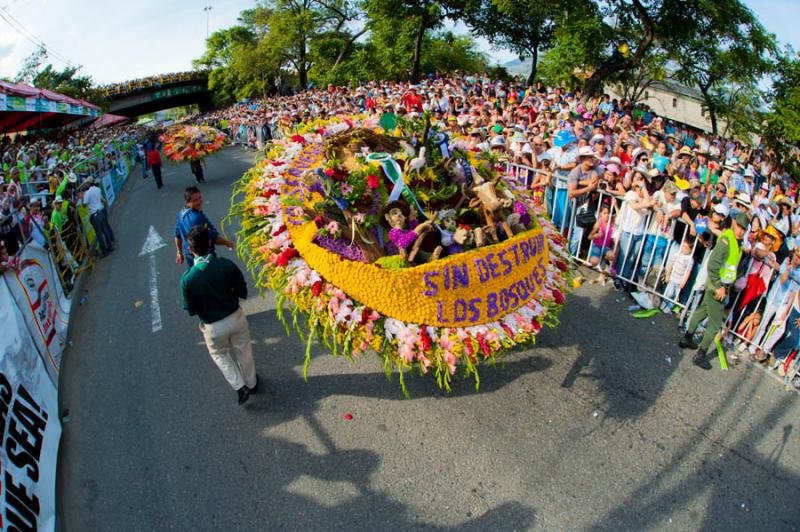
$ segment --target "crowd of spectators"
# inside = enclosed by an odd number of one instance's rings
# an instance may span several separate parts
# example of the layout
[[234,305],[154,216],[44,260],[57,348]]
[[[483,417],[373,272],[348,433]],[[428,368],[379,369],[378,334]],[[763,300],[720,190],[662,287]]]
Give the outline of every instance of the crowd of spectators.
[[455,134],[469,137],[473,149],[494,152],[498,160],[507,162],[512,173],[526,180],[568,242],[573,257],[612,279],[616,289],[631,292],[639,310],[677,315],[684,327],[703,298],[709,257],[718,239],[740,212],[747,213],[749,222],[742,244],[743,253],[737,277],[726,298],[727,317],[720,335],[729,348],[728,362],[735,363],[742,357],[768,364],[782,374],[792,371],[800,330],[800,216],[797,205],[798,186],[781,163],[780,154],[750,143],[714,136],[656,115],[649,107],[607,97],[587,99],[580,93],[538,84],[528,90],[522,83],[493,81],[484,76],[454,75],[427,79],[416,85],[394,82],[369,82],[356,87],[330,87],[245,102],[204,116],[204,120],[228,131],[235,142],[261,149],[270,139],[285,136],[295,125],[313,119],[345,115],[394,113],[411,117],[429,112]]
[[0,254],[9,258],[0,264],[0,273],[15,263],[14,259],[25,242],[32,240],[45,247],[50,247],[57,241],[64,243],[68,252],[78,245],[82,230],[76,207],[83,202],[82,193],[93,181],[99,183],[102,175],[111,170],[121,171],[125,154],[136,153],[137,143],[144,133],[133,126],[99,129],[60,130],[43,135],[0,136]]
[[[684,328],[704,296],[712,248],[741,212],[747,219],[736,280],[725,294],[726,314],[719,336],[728,344],[729,361],[735,363],[742,357],[765,364],[790,377],[799,365],[795,359],[800,339],[800,212],[797,205],[798,186],[781,163],[781,155],[762,146],[714,136],[655,115],[648,107],[607,97],[585,98],[579,92],[491,80],[486,76],[457,75],[429,77],[418,84],[388,81],[364,83],[356,87],[329,87],[247,101],[198,117],[197,121],[216,126],[228,132],[235,143],[261,149],[272,139],[284,137],[299,123],[339,116],[395,114],[410,117],[429,113],[453,134],[468,137],[471,149],[493,152],[498,161],[507,163],[509,172],[526,182],[563,235],[574,258],[599,272],[599,279],[613,279],[614,288],[630,292],[640,311],[676,314]],[[0,144],[4,165],[3,209],[20,203],[25,181],[41,185],[28,190],[26,201],[45,207],[74,172],[74,161],[107,149],[114,134],[131,135],[125,128],[102,132],[80,131],[55,141],[46,139]],[[13,226],[23,227],[30,210],[13,211],[16,218],[1,229],[5,236]],[[149,79],[156,83],[170,81],[169,75]]]

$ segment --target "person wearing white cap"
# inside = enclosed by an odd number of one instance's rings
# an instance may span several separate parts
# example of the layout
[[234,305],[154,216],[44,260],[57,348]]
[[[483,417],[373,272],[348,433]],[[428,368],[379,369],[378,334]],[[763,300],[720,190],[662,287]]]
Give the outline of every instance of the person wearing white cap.
[[708,222],[708,230],[717,237],[727,228],[726,220],[730,214],[730,210],[727,204],[721,203],[717,203],[712,208]]
[[65,201],[62,196],[58,195],[54,198],[52,214],[50,222],[53,227],[58,230],[61,231],[68,219],[69,213],[69,203]]
[[575,200],[576,210],[576,222],[571,235],[569,245],[570,251],[573,255],[577,255],[582,238],[584,230],[592,226],[580,227],[578,220],[579,215],[590,208],[590,194],[599,188],[600,176],[596,167],[597,158],[591,147],[585,146],[579,149],[579,164],[569,172],[567,179],[567,195],[570,200]]

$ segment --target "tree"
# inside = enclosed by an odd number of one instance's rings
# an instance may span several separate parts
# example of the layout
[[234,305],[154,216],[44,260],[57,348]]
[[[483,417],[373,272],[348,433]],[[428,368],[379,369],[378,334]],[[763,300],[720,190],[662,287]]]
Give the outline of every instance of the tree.
[[[257,34],[257,25],[252,13],[243,12],[238,25],[214,32],[206,41],[207,51],[198,59],[193,62],[193,67],[209,70],[209,88],[213,91],[215,103],[220,104],[229,104],[243,97],[250,97],[255,95],[254,80],[263,77],[254,72],[253,64],[243,59],[252,54],[248,51],[255,49],[258,43]],[[248,89],[243,91],[244,86]]]
[[44,48],[38,48],[23,61],[23,65],[15,78],[16,83],[26,83],[40,89],[46,89],[75,98],[82,99],[103,106],[105,102],[99,90],[95,87],[91,77],[84,75],[78,75],[80,66],[66,66],[63,70],[58,70],[50,63],[45,64],[47,53]]
[[597,64],[585,81],[584,90],[587,96],[597,94],[605,81],[639,66],[645,59],[652,48],[659,47],[665,50],[672,51],[699,37],[713,39],[716,35],[713,31],[709,33],[709,27],[726,33],[732,30],[729,21],[733,19],[729,14],[747,11],[740,0],[598,0],[599,15],[605,20],[613,23],[613,30],[603,52],[606,58]]
[[651,48],[651,49],[641,63],[632,69],[619,73],[615,78],[621,89],[621,93],[622,99],[635,103],[642,99],[645,92],[656,82],[666,79],[668,72],[666,67],[667,63],[667,53],[660,49]]
[[582,85],[594,69],[594,65],[602,60],[602,54],[613,33],[613,28],[606,23],[590,5],[585,11],[571,15],[560,25],[556,28],[553,39],[553,47],[546,52],[540,66],[539,71],[549,85],[563,85],[573,88]]
[[419,82],[421,75],[421,70],[423,46],[427,32],[441,26],[446,15],[441,2],[436,0],[365,0],[365,9],[369,19],[368,24],[371,29],[385,29],[391,27],[401,28],[407,32],[410,28],[413,32],[413,50],[411,60],[410,80],[415,83]]
[[508,49],[516,53],[522,61],[529,57],[532,61],[532,66],[526,82],[530,87],[536,80],[539,55],[540,51],[550,46],[554,36],[557,22],[565,9],[558,0],[544,2],[537,0],[469,0],[463,3],[463,18],[474,32],[484,36],[495,46]]
[[[772,108],[766,115],[765,137],[769,144],[777,148],[783,143],[795,145],[800,145],[800,56],[790,48],[778,57],[773,76],[772,90],[769,96]],[[779,149],[780,154],[785,150]]]
[[733,137],[751,142],[763,131],[764,114],[766,109],[764,94],[757,86],[748,84],[736,85],[738,86],[724,87],[715,91],[711,97],[718,111],[718,117],[725,121],[725,126],[720,133],[723,138]]
[[22,66],[14,79],[14,83],[20,83],[31,84],[37,73],[47,57],[47,53],[45,47],[38,47],[35,51],[28,55],[23,61]]
[[[620,0],[606,10],[605,15],[613,17],[615,21],[614,32],[607,34],[613,38],[606,46],[614,49],[611,55],[590,72],[584,84],[583,91],[587,97],[595,95],[600,91],[605,80],[618,73],[634,68],[640,64],[656,39],[659,15],[666,5],[678,0],[664,0],[660,7],[658,2],[653,2],[654,8],[644,4],[642,0]],[[634,44],[632,53],[629,42]]]
[[[673,58],[679,66],[675,73],[675,78],[685,84],[697,87],[703,96],[714,134],[718,133],[718,116],[727,112],[726,102],[735,102],[729,96],[738,94],[756,94],[759,81],[770,71],[772,64],[768,56],[776,50],[775,37],[768,33],[749,9],[737,0],[725,0],[721,6],[719,0],[710,4],[701,1],[700,16],[696,22],[697,30],[692,36],[680,42],[675,41],[670,43]],[[726,89],[735,85],[743,89],[739,90]]]

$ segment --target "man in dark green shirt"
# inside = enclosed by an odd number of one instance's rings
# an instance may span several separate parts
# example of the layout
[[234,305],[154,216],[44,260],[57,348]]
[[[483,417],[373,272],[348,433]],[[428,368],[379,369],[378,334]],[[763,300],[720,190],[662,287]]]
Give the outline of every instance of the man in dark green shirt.
[[258,380],[253,359],[248,322],[237,300],[247,298],[247,289],[243,274],[231,260],[215,257],[211,252],[208,228],[202,226],[192,227],[187,236],[188,247],[194,258],[194,264],[181,278],[181,288],[184,309],[191,315],[197,315],[201,322],[200,327],[211,357],[233,389],[237,391],[238,403],[243,405],[248,399],[250,394],[256,391]]
[[[744,212],[740,212],[732,221],[732,227],[720,235],[707,263],[707,277],[704,295],[701,301],[688,325],[686,333],[679,343],[681,348],[699,349],[693,357],[693,363],[703,369],[707,370],[711,369],[711,363],[706,359],[707,352],[714,338],[721,329],[725,317],[724,302],[728,294],[728,288],[736,280],[737,266],[741,256],[740,242],[750,222],[749,216]],[[705,332],[699,344],[695,343],[693,336],[700,323],[708,318]]]

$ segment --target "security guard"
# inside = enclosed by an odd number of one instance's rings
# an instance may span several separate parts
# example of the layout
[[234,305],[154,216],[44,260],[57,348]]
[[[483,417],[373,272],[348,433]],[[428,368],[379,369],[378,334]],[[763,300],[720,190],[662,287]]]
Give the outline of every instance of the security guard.
[[[695,312],[688,326],[686,333],[678,343],[681,348],[699,349],[693,358],[693,363],[703,369],[707,370],[711,369],[711,365],[706,356],[709,348],[714,338],[721,328],[725,316],[724,303],[728,293],[728,287],[736,281],[738,263],[742,254],[740,246],[740,242],[750,222],[750,216],[744,212],[739,212],[732,222],[732,226],[720,235],[709,259],[707,265],[707,278],[704,297]],[[699,325],[705,318],[709,318],[706,329],[699,345],[693,340],[694,333]]]

